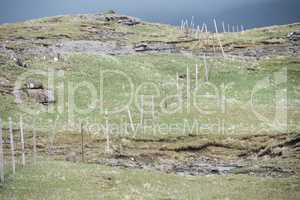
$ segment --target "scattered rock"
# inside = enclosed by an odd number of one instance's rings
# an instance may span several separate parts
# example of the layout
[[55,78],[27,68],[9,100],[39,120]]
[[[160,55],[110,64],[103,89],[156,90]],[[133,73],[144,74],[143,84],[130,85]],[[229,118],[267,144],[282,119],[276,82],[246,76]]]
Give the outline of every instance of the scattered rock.
[[65,156],[65,160],[71,162],[75,162],[79,161],[78,157],[75,152],[71,152],[69,153]]
[[28,89],[27,92],[29,97],[35,100],[39,103],[44,104],[46,105],[51,103],[55,103],[55,99],[53,91],[46,89]]
[[250,71],[256,71],[256,68],[252,67],[247,67],[247,70]]
[[148,44],[138,44],[134,46],[134,50],[137,52],[140,52],[150,50],[147,45]]
[[29,64],[25,63],[21,58],[17,58],[16,63],[17,65],[21,67],[28,68],[29,66]]
[[182,79],[186,79],[187,75],[185,74],[183,74],[178,76],[180,77],[178,78]]
[[117,13],[113,10],[108,10],[103,13],[105,14],[115,14]]
[[134,46],[134,50],[137,52],[144,52],[148,51],[157,52],[167,52],[171,53],[176,52],[176,45],[174,44],[170,44],[159,42],[152,42],[148,43],[143,43],[137,44]]
[[135,19],[132,19],[130,18],[126,20],[119,20],[118,23],[120,23],[124,25],[131,26],[133,26],[139,24],[140,22]]
[[21,104],[26,98],[27,100],[28,95],[22,90],[13,90],[12,94],[13,94],[15,98],[15,102],[18,104]]
[[35,80],[29,80],[28,82],[27,80],[26,87],[28,89],[43,89],[44,88],[42,82]]
[[7,86],[9,86],[9,82],[6,78],[0,77],[0,87]]
[[290,41],[300,41],[300,30],[297,30],[288,34],[288,37]]

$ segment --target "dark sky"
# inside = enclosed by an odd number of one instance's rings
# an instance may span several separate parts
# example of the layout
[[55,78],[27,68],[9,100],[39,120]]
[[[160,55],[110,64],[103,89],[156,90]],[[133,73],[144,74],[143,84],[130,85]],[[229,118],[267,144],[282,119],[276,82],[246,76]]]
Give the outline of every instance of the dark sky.
[[193,15],[196,21],[200,24],[204,21],[210,23],[214,17],[219,21],[224,21],[230,24],[242,24],[247,27],[257,27],[269,25],[291,23],[296,22],[300,22],[300,0],[105,0],[17,0],[0,0],[0,23],[7,23],[55,15],[83,13],[93,13],[111,9],[115,10],[120,13],[139,17],[144,20],[175,24],[179,24],[182,19],[191,19]]

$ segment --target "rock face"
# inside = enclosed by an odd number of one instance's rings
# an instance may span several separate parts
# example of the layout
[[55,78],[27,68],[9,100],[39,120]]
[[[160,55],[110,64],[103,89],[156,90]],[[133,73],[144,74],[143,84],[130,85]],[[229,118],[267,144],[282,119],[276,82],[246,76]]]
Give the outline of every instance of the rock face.
[[297,30],[288,34],[288,37],[290,41],[300,41],[300,30]]

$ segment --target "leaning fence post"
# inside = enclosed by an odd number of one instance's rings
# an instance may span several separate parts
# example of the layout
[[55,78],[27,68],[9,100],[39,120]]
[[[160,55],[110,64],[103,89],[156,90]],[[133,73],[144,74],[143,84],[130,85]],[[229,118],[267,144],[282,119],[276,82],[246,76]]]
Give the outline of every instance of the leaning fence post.
[[12,119],[13,118],[9,117],[9,127],[10,141],[11,151],[11,155],[12,159],[11,157],[12,166],[13,174],[15,174],[15,156],[14,145],[13,132],[13,128]]
[[0,182],[3,183],[4,183],[4,163],[3,150],[3,146],[2,131],[2,122],[0,117]]
[[226,33],[225,24],[226,23],[222,22],[223,32],[224,33]]
[[25,164],[25,151],[24,136],[23,123],[23,119],[21,114],[20,119],[20,132],[21,142],[22,158],[22,165],[24,168]]
[[214,23],[216,34],[217,39],[222,52],[223,57],[225,57],[225,53],[220,39],[219,36],[218,32],[219,34],[218,29],[216,19],[214,19]]

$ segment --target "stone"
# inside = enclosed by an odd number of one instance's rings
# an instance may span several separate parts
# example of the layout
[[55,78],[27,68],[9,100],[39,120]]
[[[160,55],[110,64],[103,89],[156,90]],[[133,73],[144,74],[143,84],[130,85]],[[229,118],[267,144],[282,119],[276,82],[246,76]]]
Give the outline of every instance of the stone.
[[115,14],[117,13],[113,10],[108,10],[103,13],[105,14]]
[[134,50],[137,52],[151,51],[154,52],[169,52],[171,53],[176,52],[176,45],[172,44],[165,43],[161,42],[150,42],[148,43],[143,43],[137,44],[134,46]]
[[21,67],[28,68],[29,66],[29,64],[25,63],[22,59],[18,58],[17,57],[16,64]]
[[288,39],[291,41],[300,41],[300,30],[295,30],[297,31],[294,31],[288,34]]
[[47,104],[54,103],[55,103],[55,99],[53,91],[46,89],[28,89],[27,92],[28,96],[36,101],[36,102],[47,105]]
[[43,89],[44,88],[42,82],[35,80],[29,80],[28,82],[27,80],[26,87],[28,89]]
[[134,50],[137,52],[147,51],[148,50],[147,45],[148,44],[139,44],[134,46]]
[[77,162],[78,160],[78,158],[75,152],[71,152],[69,153],[65,156],[65,160],[71,162]]
[[9,82],[10,84],[9,80],[5,79],[7,78],[0,77],[0,86],[3,87],[9,86]]
[[134,19],[130,19],[130,18],[126,20],[119,20],[118,23],[120,23],[124,25],[131,26],[133,26],[139,24],[140,22]]

